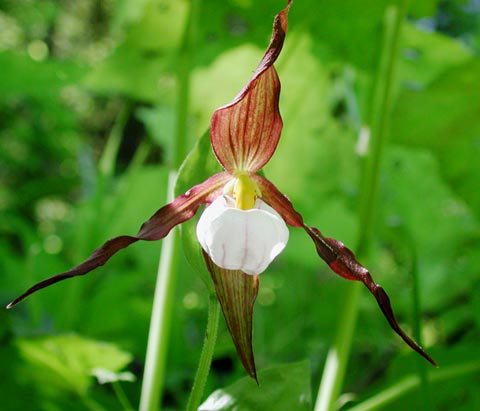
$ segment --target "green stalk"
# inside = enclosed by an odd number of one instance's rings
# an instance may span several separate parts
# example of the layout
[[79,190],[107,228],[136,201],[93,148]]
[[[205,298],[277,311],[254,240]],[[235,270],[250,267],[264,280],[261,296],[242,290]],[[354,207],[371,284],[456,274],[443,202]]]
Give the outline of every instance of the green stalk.
[[[413,307],[414,329],[414,336],[417,342],[421,346],[423,346],[422,340],[421,323],[421,310],[420,287],[420,276],[418,270],[418,261],[415,242],[413,238],[408,238],[408,242],[411,246],[412,262],[411,272],[412,276],[412,291],[413,299],[412,303]],[[427,365],[423,359],[419,358],[417,359],[418,365],[418,375],[420,380],[422,391],[421,399],[422,401],[422,409],[425,411],[432,411],[434,410],[430,387],[429,379],[427,369]]]
[[81,401],[87,410],[92,411],[109,411],[97,402],[91,397],[89,395],[79,394],[78,394],[80,401]]
[[[158,409],[160,402],[164,384],[167,352],[169,339],[171,318],[173,304],[175,277],[177,265],[178,245],[178,238],[177,231],[175,228],[163,241],[156,284],[150,326],[140,402],[139,411],[153,411]],[[176,172],[172,171],[170,174],[168,187],[169,191],[169,199],[173,197],[173,193],[176,177]]]
[[340,325],[337,329],[336,337],[333,346],[329,349],[320,385],[316,404],[314,410],[317,411],[330,411],[335,409],[335,405],[342,388],[347,365],[353,339],[353,335],[357,318],[358,306],[362,288],[362,284],[358,283],[354,283],[348,288],[345,302],[340,315]]
[[119,381],[113,381],[112,384],[112,388],[123,409],[123,411],[133,411],[134,409],[129,400]]
[[130,106],[126,102],[120,110],[114,125],[108,138],[98,165],[98,177],[101,182],[101,187],[97,190],[102,198],[103,192],[105,188],[105,183],[109,181],[114,175],[116,162],[124,129],[130,114]]
[[189,15],[184,34],[182,45],[179,53],[176,70],[177,70],[178,91],[177,110],[176,135],[177,139],[173,154],[174,164],[177,169],[181,166],[187,154],[186,147],[190,145],[188,139],[188,114],[191,74],[193,64],[195,47],[195,41],[196,37],[200,4],[200,0],[190,0],[190,8]]
[[[373,231],[373,224],[375,216],[375,207],[377,199],[380,167],[386,139],[387,126],[391,105],[391,98],[395,65],[398,49],[399,36],[406,13],[408,0],[401,0],[398,7],[391,6],[386,9],[384,33],[384,38],[378,72],[374,82],[368,123],[370,130],[370,146],[365,161],[360,190],[359,225],[359,233],[356,251],[361,260],[367,255]],[[362,287],[361,283],[355,283],[350,285],[344,299],[345,304],[338,320],[339,325],[333,346],[329,350],[323,374],[314,411],[331,411],[336,409],[337,400],[341,392],[352,346],[353,336],[358,314],[358,309]]]
[[208,318],[204,342],[197,371],[194,382],[187,405],[186,411],[197,411],[201,401],[208,376],[213,355],[217,336],[219,319],[220,317],[220,306],[216,294],[214,293],[209,295]]
[[[175,279],[177,271],[177,259],[179,247],[178,228],[174,228],[163,241],[157,278],[151,318],[142,388],[140,400],[139,411],[154,411],[159,409],[165,377],[166,362],[173,305]],[[193,21],[197,13],[198,0],[191,0],[191,4],[189,16],[185,29],[183,42],[178,55],[176,121],[176,130],[173,150],[174,154],[173,171],[170,171],[168,189],[168,200],[172,201],[174,197],[174,188],[178,170],[187,153],[190,77],[192,66],[192,58],[194,35],[195,34]]]

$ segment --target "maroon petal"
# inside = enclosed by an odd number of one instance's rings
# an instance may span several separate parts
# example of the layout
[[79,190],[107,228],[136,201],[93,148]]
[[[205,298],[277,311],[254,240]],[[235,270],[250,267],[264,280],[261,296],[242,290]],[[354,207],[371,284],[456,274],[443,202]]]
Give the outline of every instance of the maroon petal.
[[365,285],[375,298],[379,306],[391,327],[409,346],[432,364],[432,365],[437,366],[436,362],[413,340],[402,330],[397,321],[395,316],[388,296],[382,287],[373,280],[368,270],[358,262],[353,252],[345,246],[340,241],[330,238],[326,238],[317,228],[306,226],[303,222],[301,215],[295,211],[292,204],[287,197],[282,194],[273,184],[264,178],[259,176],[255,176],[255,180],[261,191],[262,199],[275,209],[284,219],[287,224],[296,227],[303,227],[310,236],[314,242],[319,255],[329,266],[334,272],[346,279],[360,281]]
[[433,365],[437,366],[436,362],[412,339],[400,328],[395,316],[388,296],[382,287],[373,280],[368,270],[358,262],[353,252],[338,240],[324,237],[318,229],[304,225],[304,228],[313,240],[319,255],[330,267],[337,274],[349,280],[354,280],[361,281],[373,295],[391,327],[405,342],[408,345]]
[[269,161],[277,146],[282,128],[282,122],[278,107],[280,88],[280,81],[273,65],[282,49],[287,28],[290,0],[286,8],[275,17],[272,36],[269,46],[263,58],[251,79],[231,103],[216,110],[211,121],[211,140],[214,152],[218,160],[226,170],[232,174],[238,171],[247,171],[253,173],[259,170]]
[[204,252],[204,257],[209,271],[213,280],[217,297],[221,305],[225,320],[238,354],[243,365],[248,374],[257,381],[252,344],[253,308],[258,292],[259,280],[258,275],[248,275],[239,270],[228,270],[221,268],[214,264],[208,255]]
[[11,308],[31,294],[41,289],[66,279],[73,277],[84,275],[98,267],[103,265],[115,254],[122,249],[127,247],[138,240],[148,240],[146,241],[158,240],[165,237],[173,227],[192,218],[202,203],[211,201],[213,196],[218,195],[218,190],[223,187],[231,177],[226,173],[222,172],[212,176],[201,184],[195,186],[184,194],[176,198],[172,203],[168,204],[157,211],[149,220],[144,223],[136,236],[121,236],[113,238],[109,240],[96,250],[92,254],[86,261],[79,265],[68,271],[51,277],[38,283],[30,288],[6,306],[9,310]]
[[259,187],[262,199],[279,213],[287,224],[294,227],[304,227],[303,218],[298,212],[296,212],[287,196],[286,196],[277,189],[275,185],[265,178],[259,175],[252,175],[251,177]]

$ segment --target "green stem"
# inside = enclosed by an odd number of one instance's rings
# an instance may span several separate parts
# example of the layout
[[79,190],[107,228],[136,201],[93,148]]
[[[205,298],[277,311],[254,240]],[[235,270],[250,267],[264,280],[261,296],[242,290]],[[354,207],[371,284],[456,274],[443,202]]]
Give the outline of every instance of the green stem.
[[[166,361],[173,304],[173,300],[179,242],[177,230],[175,227],[163,241],[159,267],[156,283],[150,326],[142,387],[140,400],[139,411],[154,411],[159,409],[165,376]],[[190,78],[192,66],[192,57],[194,37],[194,19],[197,14],[198,0],[191,0],[191,6],[188,21],[185,27],[183,42],[178,54],[177,91],[177,98],[176,113],[177,123],[174,144],[174,171],[170,172],[168,188],[168,200],[172,202],[174,195],[174,188],[178,169],[187,153],[188,121]]]
[[351,348],[357,315],[359,301],[362,289],[360,282],[349,285],[343,308],[340,315],[341,326],[338,327],[336,337],[333,345],[329,350],[327,357],[314,411],[328,411],[334,409],[336,401],[341,391]]
[[197,411],[201,401],[208,376],[213,355],[217,336],[219,319],[220,317],[220,308],[217,297],[214,293],[209,295],[208,319],[204,343],[200,357],[199,364],[190,395],[186,410],[189,411]]
[[[395,65],[397,55],[400,30],[405,17],[408,0],[401,0],[398,7],[387,7],[385,15],[385,27],[384,38],[378,71],[373,87],[371,105],[369,114],[370,146],[364,165],[360,191],[359,222],[359,228],[358,243],[356,249],[360,259],[366,255],[369,247],[373,231],[381,161],[385,144],[390,107]],[[339,325],[334,343],[328,353],[314,411],[330,411],[335,409],[337,400],[341,392],[352,346],[353,336],[358,314],[358,309],[361,293],[362,283],[351,284],[344,299],[345,303],[338,321]]]
[[132,411],[133,407],[123,389],[119,381],[113,381],[112,384],[112,388],[116,396],[124,410],[125,411]]
[[[139,411],[152,411],[157,410],[160,403],[165,376],[165,369],[170,330],[171,316],[173,306],[174,286],[177,262],[178,248],[179,243],[176,227],[170,233],[163,241],[153,303],[144,372]],[[170,172],[168,188],[169,194],[169,199],[173,199],[173,193],[176,177],[176,172]]]
[[[126,102],[120,110],[102,153],[101,157],[99,161],[98,170],[99,178],[103,183],[108,181],[114,176],[116,161],[122,138],[123,132],[130,114],[130,106]],[[102,197],[104,193],[103,192],[104,186],[102,185],[100,192],[100,197]]]
[[364,170],[361,183],[362,193],[359,210],[360,231],[358,240],[357,253],[361,255],[367,253],[374,227],[373,221],[376,214],[375,210],[377,199],[380,169],[382,156],[386,140],[387,129],[392,101],[392,92],[401,27],[406,15],[408,0],[400,0],[398,7],[392,6],[387,7],[385,14],[385,33],[379,67],[373,87],[371,106],[369,112],[370,143],[371,147],[365,159]]
[[188,122],[191,73],[193,65],[195,45],[195,41],[197,30],[197,19],[199,15],[200,0],[190,0],[190,9],[188,21],[185,30],[182,45],[179,51],[177,67],[177,85],[178,89],[177,102],[176,143],[173,154],[174,166],[177,170],[184,160],[187,153],[185,148],[190,145],[188,139]]
[[[414,336],[418,344],[422,347],[421,316],[420,282],[420,277],[418,269],[418,262],[415,241],[410,235],[407,238],[411,249],[412,261],[411,273],[412,275],[412,289],[413,299],[412,303],[413,307],[414,329]],[[433,411],[434,408],[432,399],[428,374],[425,361],[421,358],[417,358],[418,366],[418,374],[420,379],[422,390],[422,394],[421,398],[422,402],[422,409],[426,411]]]
[[79,394],[79,397],[85,408],[91,411],[109,411],[97,402],[94,399],[87,395]]
[[[381,409],[406,394],[421,386],[421,378],[417,375],[409,375],[387,389],[353,407],[348,409],[348,411],[372,411]],[[478,372],[480,369],[480,362],[470,363],[446,367],[443,368],[431,373],[427,373],[428,377],[432,383],[439,382],[447,380],[471,373]]]

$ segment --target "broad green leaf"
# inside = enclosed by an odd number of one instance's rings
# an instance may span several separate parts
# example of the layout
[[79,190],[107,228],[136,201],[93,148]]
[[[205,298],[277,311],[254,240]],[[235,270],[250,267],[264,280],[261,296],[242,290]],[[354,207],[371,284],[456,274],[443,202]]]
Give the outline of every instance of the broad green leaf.
[[409,2],[408,14],[416,18],[427,16],[431,16],[435,14],[436,8],[440,0],[420,0],[422,1]]
[[114,372],[118,372],[132,361],[132,356],[128,353],[111,344],[87,339],[76,335],[60,335],[38,338],[22,339],[17,341],[17,345],[23,359],[25,376],[35,380],[43,389],[52,393],[56,390],[74,392],[84,396],[93,380],[92,371],[96,368],[104,368]]
[[396,105],[392,115],[391,133],[394,141],[417,147],[430,148],[439,157],[442,173],[456,193],[461,196],[476,214],[480,218],[480,197],[478,193],[478,182],[480,178],[480,169],[477,165],[480,152],[478,137],[480,133],[480,124],[478,120],[480,111],[480,87],[478,87],[478,74],[480,70],[480,59],[475,58],[460,66],[454,68],[445,73],[423,90],[407,90],[402,93]]
[[421,89],[428,85],[444,72],[455,67],[466,63],[472,56],[472,52],[464,44],[457,40],[436,32],[429,32],[422,30],[411,23],[406,22],[402,27],[402,34],[400,44],[400,53],[398,61],[398,80],[404,88]]
[[[469,243],[476,235],[478,225],[473,214],[442,179],[438,161],[429,151],[409,148],[392,147],[387,151],[380,199],[382,206],[379,210],[382,223],[380,228],[383,237],[394,245],[393,253],[402,254],[400,250],[408,248],[411,252],[398,260],[404,268],[409,267],[413,258],[418,258],[418,267],[422,279],[421,293],[426,307],[435,307],[448,295],[456,295],[469,286],[477,275],[475,266],[459,268],[458,258],[466,253]],[[397,294],[405,296],[400,301],[408,299],[409,290],[404,288],[406,283],[410,282],[408,271],[399,271],[395,280],[395,275],[387,275],[392,285],[398,287]],[[460,282],[452,274],[462,272]],[[385,273],[393,271],[385,266]]]
[[251,378],[246,377],[227,387],[213,392],[199,408],[199,411],[264,411],[268,410],[283,411],[311,411],[310,372],[309,363],[305,361],[262,370],[258,374],[259,386]]
[[370,71],[375,67],[381,43],[384,13],[386,6],[390,3],[382,0],[371,0],[367,2],[360,0],[347,0],[341,1],[329,0],[315,5],[304,2],[296,2],[292,8],[290,26],[308,30],[316,40],[314,44],[314,51],[323,61],[327,60],[342,61],[355,65],[363,70]]

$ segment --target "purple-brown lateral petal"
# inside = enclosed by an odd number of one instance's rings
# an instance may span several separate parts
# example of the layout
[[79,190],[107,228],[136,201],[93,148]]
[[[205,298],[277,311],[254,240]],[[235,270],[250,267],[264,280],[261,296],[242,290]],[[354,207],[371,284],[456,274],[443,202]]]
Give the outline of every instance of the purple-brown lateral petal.
[[176,198],[172,203],[168,204],[160,209],[147,221],[142,226],[136,236],[121,236],[113,238],[109,240],[96,250],[92,254],[88,259],[81,264],[66,272],[53,276],[42,281],[33,286],[7,305],[7,309],[11,308],[31,294],[41,289],[66,279],[84,275],[98,267],[103,265],[115,254],[122,249],[127,247],[138,240],[145,240],[147,241],[158,240],[165,237],[173,227],[192,218],[198,209],[203,203],[211,201],[211,197],[218,195],[218,190],[222,188],[231,177],[226,173],[222,172],[214,175],[202,183],[194,187],[184,194]]
[[303,227],[304,225],[302,216],[296,211],[288,198],[277,189],[275,185],[265,178],[259,175],[252,175],[251,177],[258,186],[261,192],[261,199],[277,211],[282,217],[287,224],[293,227]]
[[435,366],[437,365],[433,359],[414,341],[401,329],[396,319],[388,296],[382,287],[374,282],[368,270],[358,262],[353,252],[345,246],[341,242],[331,238],[326,238],[318,229],[311,227],[305,225],[301,216],[294,208],[292,204],[287,197],[280,192],[270,181],[260,176],[256,175],[254,180],[260,189],[263,200],[276,210],[282,217],[286,223],[294,227],[303,227],[310,236],[314,242],[319,255],[329,266],[336,273],[346,279],[360,281],[366,286],[373,295],[392,329],[414,350]]
[[280,81],[273,65],[280,53],[284,42],[288,21],[288,12],[291,2],[289,1],[287,7],[275,17],[271,41],[263,58],[251,79],[231,103],[216,110],[211,121],[211,140],[213,149],[218,160],[226,170],[232,174],[238,171],[247,171],[253,173],[259,170],[269,161],[275,150],[279,140],[282,128],[282,122],[278,107],[280,90]]
[[229,270],[223,269],[214,264],[208,255],[204,252],[204,257],[215,287],[216,294],[221,306],[227,326],[243,366],[249,375],[256,380],[257,379],[252,344],[253,308],[258,292],[259,280],[257,275],[248,275],[239,270]]
[[341,242],[331,238],[325,238],[318,229],[304,225],[304,228],[313,240],[319,255],[330,267],[337,274],[349,280],[354,280],[361,281],[373,295],[391,327],[405,342],[408,345],[433,365],[437,366],[436,362],[413,340],[402,330],[397,321],[395,316],[388,296],[382,287],[373,280],[368,270],[359,263],[351,250],[344,246]]

